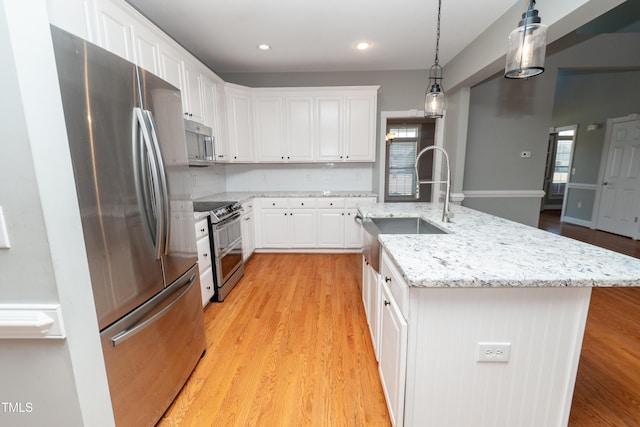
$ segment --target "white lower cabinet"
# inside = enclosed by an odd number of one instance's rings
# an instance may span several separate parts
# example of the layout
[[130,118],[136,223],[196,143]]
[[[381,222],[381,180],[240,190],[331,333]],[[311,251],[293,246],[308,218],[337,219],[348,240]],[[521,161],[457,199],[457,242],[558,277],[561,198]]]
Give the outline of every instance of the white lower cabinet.
[[198,266],[200,274],[200,280],[202,300],[203,307],[207,305],[214,293],[212,264],[211,255],[211,249],[209,241],[208,222],[208,217],[196,219],[195,224],[196,245],[198,257]]
[[243,210],[243,214],[241,220],[242,249],[243,255],[243,260],[246,261],[252,255],[255,250],[255,223],[253,206],[253,202],[251,201],[242,204]]
[[307,197],[305,198],[258,198],[260,207],[259,220],[256,226],[257,234],[257,247],[267,249],[361,249],[361,226],[355,220],[358,205],[366,206],[375,203],[375,197],[350,197],[346,198],[324,197]]
[[363,255],[362,290],[362,295],[363,303],[368,324],[376,360],[379,360],[380,323],[380,302],[381,284],[379,275],[369,263],[367,259]]
[[393,426],[402,426],[404,413],[407,343],[407,323],[402,314],[386,283],[383,280],[380,302],[380,337],[379,360],[379,370],[383,391],[386,399],[390,417]]

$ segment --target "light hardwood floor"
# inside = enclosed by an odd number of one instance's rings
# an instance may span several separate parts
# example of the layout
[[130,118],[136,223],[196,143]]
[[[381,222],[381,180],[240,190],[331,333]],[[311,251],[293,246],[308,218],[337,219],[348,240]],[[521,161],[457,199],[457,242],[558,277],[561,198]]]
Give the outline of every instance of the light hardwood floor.
[[[361,273],[358,255],[255,254],[248,263],[245,276],[223,304],[211,304],[206,308],[207,352],[181,392],[158,426],[390,426],[360,295],[359,283]],[[569,427],[640,426],[640,289],[606,289],[593,290],[569,423]],[[640,258],[640,244],[629,239],[559,222],[558,215],[546,213],[541,216],[540,228]]]
[[223,304],[209,304],[205,311],[207,350],[182,391],[160,421],[159,426],[384,426],[390,425],[360,294],[360,254],[255,254],[248,262],[245,275]]
[[[640,426],[640,288],[593,288],[577,376],[569,423],[569,427],[590,427],[603,426],[630,427]],[[566,223],[560,223],[559,212],[547,211],[542,213],[539,227],[546,230],[632,256],[640,259],[640,243],[632,239]]]

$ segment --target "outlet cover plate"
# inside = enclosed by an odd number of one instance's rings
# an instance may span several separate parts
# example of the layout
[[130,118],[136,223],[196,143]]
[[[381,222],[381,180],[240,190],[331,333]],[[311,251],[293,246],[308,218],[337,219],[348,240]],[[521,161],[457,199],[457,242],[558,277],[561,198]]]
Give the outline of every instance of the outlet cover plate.
[[479,342],[477,346],[476,362],[508,362],[510,358],[511,343],[505,342]]

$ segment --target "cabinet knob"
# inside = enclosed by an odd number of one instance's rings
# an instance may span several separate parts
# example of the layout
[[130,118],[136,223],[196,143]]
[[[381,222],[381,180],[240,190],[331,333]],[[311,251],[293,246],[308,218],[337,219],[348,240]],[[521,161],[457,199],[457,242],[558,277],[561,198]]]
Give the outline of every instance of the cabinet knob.
[[203,256],[206,257],[209,255],[207,253],[203,253]]
[[385,277],[385,282],[391,282],[391,278],[389,277]]
[[283,214],[286,216],[289,214],[285,213]]
[[218,157],[222,158],[225,156],[221,155],[218,155]]
[[290,156],[287,156],[287,159],[290,159]]
[[302,201],[301,206],[304,206],[304,203]]
[[201,232],[205,232],[205,229],[203,228],[200,229]]
[[274,206],[277,204],[273,203],[271,204]]
[[284,156],[281,156],[281,159],[284,159]]
[[330,202],[330,206],[333,206],[333,204],[334,203]]
[[343,211],[341,214],[343,217],[345,215]]
[[207,286],[206,288],[207,290],[211,290],[211,286]]
[[189,117],[192,117],[194,115],[191,113],[189,113]]
[[390,301],[386,300],[384,302],[385,307],[386,306],[387,306],[391,304]]
[[188,116],[188,112],[185,112],[184,115],[187,116]]

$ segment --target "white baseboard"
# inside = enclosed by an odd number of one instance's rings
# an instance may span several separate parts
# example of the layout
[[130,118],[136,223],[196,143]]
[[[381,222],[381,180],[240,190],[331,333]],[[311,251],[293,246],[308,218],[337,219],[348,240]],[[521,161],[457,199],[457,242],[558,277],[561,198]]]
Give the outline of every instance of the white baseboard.
[[588,221],[576,218],[566,216],[562,216],[561,218],[561,222],[566,222],[572,224],[578,225],[590,228],[595,228],[594,224],[590,221]]

